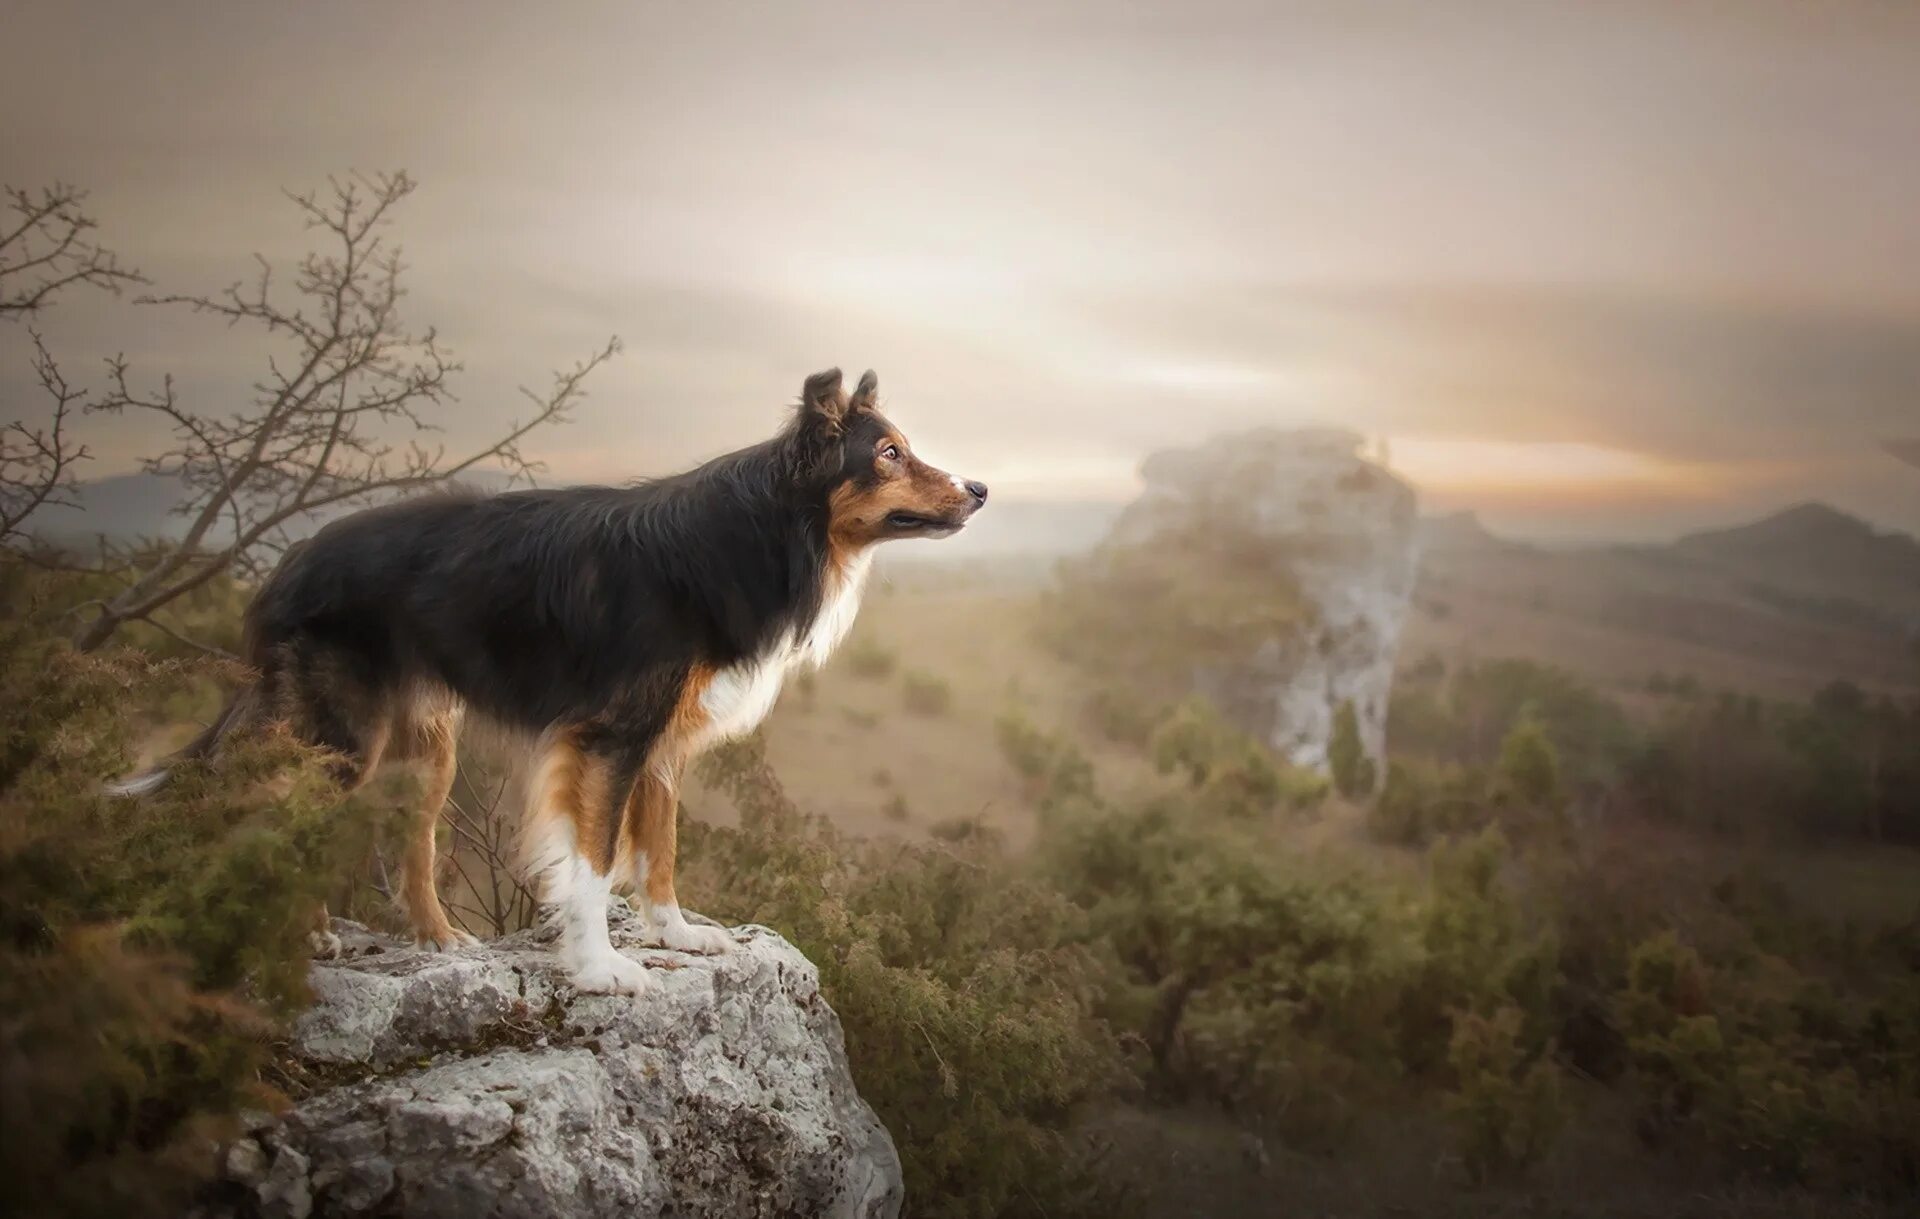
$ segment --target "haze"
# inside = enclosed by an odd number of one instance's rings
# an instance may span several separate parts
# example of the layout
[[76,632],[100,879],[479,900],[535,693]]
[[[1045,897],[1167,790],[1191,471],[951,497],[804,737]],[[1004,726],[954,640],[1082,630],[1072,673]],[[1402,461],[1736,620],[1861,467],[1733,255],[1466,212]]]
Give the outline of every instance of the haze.
[[[1920,422],[1920,9],[1894,2],[1737,3],[1491,4],[874,5],[13,3],[0,44],[0,178],[20,186],[64,179],[89,187],[104,240],[169,291],[208,291],[249,272],[251,252],[290,258],[304,238],[279,192],[351,168],[408,168],[424,185],[397,220],[412,269],[411,319],[435,326],[468,366],[451,444],[514,413],[514,393],[618,332],[629,344],[573,425],[541,441],[554,481],[664,472],[767,434],[809,370],[877,367],[891,412],[928,456],[1019,501],[1067,504],[1124,500],[1142,454],[1225,428],[1332,422],[1381,438],[1434,510],[1474,507],[1496,528],[1541,537],[1660,537],[1818,497],[1887,525],[1920,530],[1920,472],[1896,458]],[[261,354],[205,320],[73,295],[43,325],[77,380],[113,350],[209,401],[245,393]],[[151,438],[125,426],[93,435],[97,476],[131,469]],[[0,334],[7,411],[29,403],[19,327]]]

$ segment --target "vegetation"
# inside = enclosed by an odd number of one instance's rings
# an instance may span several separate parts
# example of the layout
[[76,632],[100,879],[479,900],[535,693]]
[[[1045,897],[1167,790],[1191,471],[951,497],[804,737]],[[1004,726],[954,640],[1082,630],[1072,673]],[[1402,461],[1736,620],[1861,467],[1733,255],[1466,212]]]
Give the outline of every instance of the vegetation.
[[849,671],[860,677],[875,680],[883,680],[891,676],[899,665],[897,655],[883,644],[870,636],[860,636],[849,642],[842,652],[845,664]]
[[963,834],[947,845],[912,847],[847,840],[791,803],[753,740],[709,754],[702,772],[730,794],[743,815],[737,830],[689,823],[682,888],[692,902],[779,928],[820,967],[822,987],[846,1027],[848,1049],[862,1094],[879,1112],[900,1149],[917,1214],[940,1216],[1111,1214],[1091,1167],[1066,1136],[1076,1105],[1113,1087],[1122,1076],[1117,1046],[1091,1010],[1091,957],[1080,947],[1079,915],[1056,895],[1022,877],[995,841]]
[[906,709],[917,714],[932,716],[944,716],[951,710],[953,699],[952,686],[944,679],[934,674],[911,670],[903,674],[903,699]]
[[0,642],[0,1049],[0,1074],[9,1090],[0,1142],[0,1174],[45,1214],[177,1215],[209,1160],[208,1141],[230,1130],[240,1107],[270,1107],[276,1098],[260,1079],[275,1028],[305,1001],[305,965],[321,902],[379,840],[384,827],[370,804],[342,803],[318,757],[283,740],[258,741],[232,754],[217,777],[190,766],[151,799],[134,804],[105,797],[101,780],[129,768],[141,726],[127,706],[163,704],[203,672],[122,649],[83,655],[52,635],[42,615],[14,599]]
[[1328,748],[1329,769],[1335,789],[1344,797],[1357,798],[1373,793],[1378,775],[1374,761],[1367,753],[1359,735],[1358,718],[1351,700],[1341,703],[1336,712]]
[[[1303,853],[1286,835],[1327,791],[1190,699],[1155,715],[1138,748],[1166,782],[1149,791],[1106,792],[1073,736],[1010,708],[995,724],[1001,747],[1036,808],[1037,842],[1019,855],[977,818],[936,824],[926,845],[846,839],[790,802],[753,741],[711,756],[703,768],[742,813],[737,828],[687,822],[683,891],[696,907],[777,926],[810,956],[845,1027],[856,1079],[899,1142],[917,1215],[1107,1215],[1122,1205],[1080,1116],[1110,1104],[1208,1106],[1302,1154],[1339,1157],[1373,1145],[1386,1114],[1445,1139],[1447,1172],[1464,1187],[1514,1189],[1552,1160],[1569,1135],[1618,1122],[1621,1138],[1706,1189],[1723,1182],[1889,1200],[1920,1186],[1920,912],[1875,924],[1840,924],[1812,913],[1730,855],[1674,858],[1640,827],[1710,828],[1641,795],[1655,743],[1676,775],[1706,770],[1683,746],[1721,750],[1726,737],[1679,735],[1671,725],[1729,714],[1704,695],[1635,726],[1600,697],[1549,671],[1507,663],[1490,668],[1416,679],[1428,752],[1396,756],[1365,824],[1414,866],[1383,870],[1350,856]],[[209,772],[190,768],[151,802],[111,804],[96,793],[160,720],[203,711],[212,662],[114,649],[80,655],[52,629],[87,578],[10,566],[0,689],[10,711],[0,749],[0,996],[6,1076],[28,1103],[7,1108],[5,1169],[68,1213],[176,1213],[237,1109],[274,1103],[263,1082],[274,1026],[299,1007],[307,932],[320,899],[364,908],[386,826],[370,805],[342,804],[315,759],[283,741],[264,741]],[[1835,690],[1808,708],[1739,708],[1741,732],[1768,732],[1883,711]],[[461,855],[483,862],[496,799],[482,766],[456,792]],[[525,917],[523,892],[474,886],[473,928],[487,933]],[[1620,723],[1607,751],[1562,735]],[[238,593],[206,602],[207,624],[238,606]],[[1879,756],[1883,783],[1905,764],[1891,748]],[[874,771],[898,818],[906,797]],[[1852,815],[1819,832],[1860,834]]]
[[1119,676],[1139,693],[1164,701],[1184,695],[1193,667],[1241,664],[1264,642],[1295,637],[1314,626],[1312,607],[1300,596],[1289,570],[1292,558],[1266,539],[1222,521],[1194,527],[1181,536],[1161,536],[1153,546],[1107,545],[1084,559],[1063,564],[1062,577],[1041,609],[1042,638],[1055,652],[1096,672]]

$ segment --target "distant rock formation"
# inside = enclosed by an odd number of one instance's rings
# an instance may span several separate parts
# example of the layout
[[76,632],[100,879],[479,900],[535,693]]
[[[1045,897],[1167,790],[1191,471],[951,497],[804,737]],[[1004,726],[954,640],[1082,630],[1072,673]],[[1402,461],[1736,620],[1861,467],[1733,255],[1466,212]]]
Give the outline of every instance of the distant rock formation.
[[638,948],[636,917],[617,898],[610,906],[615,942],[647,962],[660,986],[642,998],[573,994],[537,932],[524,932],[482,947],[435,955],[341,921],[342,957],[313,967],[314,1006],[300,1019],[290,1050],[290,1074],[314,1088],[277,1120],[263,1116],[222,1154],[222,1180],[200,1213],[304,1219],[309,1216],[488,1217],[507,1219],[662,1216],[744,1219],[792,1215],[893,1219],[902,1204],[901,1166],[889,1135],[853,1088],[838,1018],[819,993],[817,971],[798,950],[764,927],[738,928],[736,952],[712,958]]
[[[1361,437],[1340,429],[1267,430],[1216,437],[1196,447],[1155,453],[1142,466],[1145,491],[1120,517],[1106,545],[1127,549],[1185,546],[1193,539],[1226,534],[1238,539],[1229,552],[1277,585],[1289,586],[1304,610],[1295,622],[1274,625],[1245,640],[1238,656],[1204,662],[1193,669],[1192,684],[1233,720],[1299,765],[1325,770],[1335,716],[1343,703],[1353,703],[1363,744],[1377,761],[1383,757],[1386,717],[1398,642],[1418,570],[1416,494],[1409,485],[1361,453]],[[1250,574],[1244,570],[1221,574],[1243,584]]]

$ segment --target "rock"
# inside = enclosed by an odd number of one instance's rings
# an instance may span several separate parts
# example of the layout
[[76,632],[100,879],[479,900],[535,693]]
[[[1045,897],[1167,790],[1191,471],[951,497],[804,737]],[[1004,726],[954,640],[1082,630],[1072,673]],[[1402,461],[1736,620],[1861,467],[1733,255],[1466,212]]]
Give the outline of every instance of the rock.
[[609,905],[614,943],[646,963],[661,986],[642,998],[574,994],[551,955],[548,932],[528,931],[482,946],[440,955],[336,919],[339,958],[311,967],[315,1002],[299,1021],[287,1050],[290,1076],[324,1081],[271,1124],[226,1149],[225,1184],[211,1193],[207,1214],[235,1216],[493,1216],[502,1219],[609,1216],[824,1216],[883,1219],[899,1214],[903,1193],[900,1164],[889,1135],[853,1088],[838,1018],[819,993],[817,971],[797,949],[764,927],[738,927],[732,954],[704,957],[640,947],[640,926],[624,900]]
[[1197,665],[1191,683],[1236,723],[1299,765],[1325,771],[1334,718],[1342,702],[1353,703],[1363,745],[1383,775],[1386,716],[1399,638],[1418,571],[1416,494],[1382,464],[1360,455],[1361,437],[1339,429],[1263,430],[1217,437],[1195,447],[1155,453],[1142,465],[1143,493],[1118,519],[1107,545],[1120,547],[1189,546],[1195,538],[1230,536],[1238,542],[1234,563],[1251,562],[1291,586],[1307,607],[1297,623],[1250,640],[1230,661]]

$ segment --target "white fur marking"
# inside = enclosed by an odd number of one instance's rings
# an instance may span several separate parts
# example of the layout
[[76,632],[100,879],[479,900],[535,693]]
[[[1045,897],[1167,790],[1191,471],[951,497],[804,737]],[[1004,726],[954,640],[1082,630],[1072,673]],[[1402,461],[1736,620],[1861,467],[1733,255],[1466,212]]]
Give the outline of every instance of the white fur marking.
[[854,556],[846,565],[837,584],[828,592],[806,636],[793,649],[816,669],[824,664],[850,631],[857,616],[871,567],[873,551],[869,548]]
[[803,663],[819,668],[846,637],[857,615],[871,565],[870,550],[850,559],[838,583],[829,591],[805,636],[796,641],[789,636],[776,641],[767,654],[717,671],[699,698],[708,721],[694,740],[695,753],[714,742],[748,734],[769,714],[780,693],[787,671]]
[[651,919],[655,934],[665,948],[677,951],[711,955],[729,952],[735,946],[732,937],[722,928],[689,923],[677,903],[651,906]]
[[758,658],[718,671],[700,695],[700,704],[708,719],[695,742],[696,750],[712,742],[742,735],[756,727],[772,708],[782,687],[786,665],[777,651],[775,656]]
[[560,954],[577,989],[590,992],[639,994],[653,986],[653,981],[641,964],[620,954],[611,944],[606,915],[612,884],[611,877],[598,875],[584,857],[575,853],[567,863],[566,896],[562,900]]

